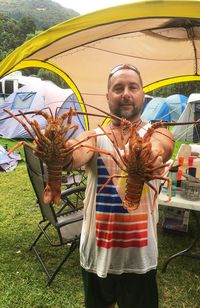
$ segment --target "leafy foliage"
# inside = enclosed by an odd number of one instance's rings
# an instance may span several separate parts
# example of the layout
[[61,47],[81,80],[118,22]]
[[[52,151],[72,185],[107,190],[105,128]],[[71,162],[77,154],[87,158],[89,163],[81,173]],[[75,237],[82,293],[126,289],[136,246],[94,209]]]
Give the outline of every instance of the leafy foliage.
[[23,17],[27,17],[31,18],[36,26],[36,30],[42,30],[50,28],[54,25],[64,21],[71,18],[79,15],[79,13],[71,9],[64,8],[59,4],[53,1],[49,0],[5,0],[0,0],[0,12],[18,21],[20,21]]
[[43,80],[49,80],[51,81],[58,86],[64,89],[69,88],[69,86],[62,77],[57,74],[54,72],[47,69],[34,67],[29,67],[21,70],[22,74],[22,75],[27,76],[37,76],[37,77],[42,79]]
[[70,9],[63,8],[62,6],[50,0],[42,0],[44,1],[36,0],[0,0],[0,39],[1,43],[0,50],[0,61],[6,57],[10,53],[26,41],[45,29],[52,27],[54,25],[64,21],[80,14]]
[[19,30],[18,23],[14,20],[0,13],[0,39],[1,43],[0,50],[0,60],[2,60],[6,55],[8,53],[17,47],[21,42],[20,38],[19,37]]
[[150,92],[147,94],[155,97],[167,97],[170,95],[177,94],[181,94],[187,96],[188,96],[192,93],[200,93],[200,81],[190,81],[186,82],[182,82],[168,85],[154,90]]
[[43,80],[51,80],[53,83],[62,88],[64,88],[68,87],[68,86],[64,80],[58,75],[55,73],[45,69],[40,68],[42,69],[39,69],[37,76]]

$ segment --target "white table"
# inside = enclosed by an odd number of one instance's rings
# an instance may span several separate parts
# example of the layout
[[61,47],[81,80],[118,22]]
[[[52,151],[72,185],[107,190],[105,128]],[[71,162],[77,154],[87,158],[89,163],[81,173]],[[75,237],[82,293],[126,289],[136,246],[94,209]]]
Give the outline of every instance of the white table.
[[165,262],[163,267],[162,272],[165,272],[169,262],[175,258],[179,256],[183,256],[190,257],[198,259],[200,259],[200,255],[197,255],[189,253],[188,252],[192,250],[192,249],[196,243],[200,238],[200,224],[198,216],[198,211],[200,211],[200,200],[194,201],[188,200],[183,197],[180,191],[177,191],[175,197],[172,197],[172,199],[170,202],[166,202],[168,196],[166,195],[166,191],[163,187],[163,189],[159,195],[158,201],[159,205],[173,207],[184,209],[189,209],[194,217],[196,222],[196,229],[195,236],[188,247],[185,249],[169,257]]
[[173,199],[169,202],[167,202],[165,201],[169,198],[168,197],[166,194],[165,188],[163,188],[163,189],[159,195],[158,200],[159,204],[161,205],[175,207],[179,208],[192,210],[196,211],[200,211],[200,199],[196,201],[193,201],[185,199],[182,195],[180,190],[178,191],[177,189],[176,194],[176,196],[174,197],[171,198]]

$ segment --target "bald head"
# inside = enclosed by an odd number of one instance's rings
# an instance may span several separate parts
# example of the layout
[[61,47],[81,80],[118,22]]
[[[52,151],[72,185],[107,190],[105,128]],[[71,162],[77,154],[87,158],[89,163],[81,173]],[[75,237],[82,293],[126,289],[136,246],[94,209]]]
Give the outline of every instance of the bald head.
[[141,86],[143,86],[143,84],[141,76],[139,71],[135,66],[128,64],[122,64],[115,66],[111,71],[108,77],[108,90],[110,87],[110,82],[112,78],[112,76],[114,76],[118,71],[123,70],[131,70],[133,71],[138,75]]

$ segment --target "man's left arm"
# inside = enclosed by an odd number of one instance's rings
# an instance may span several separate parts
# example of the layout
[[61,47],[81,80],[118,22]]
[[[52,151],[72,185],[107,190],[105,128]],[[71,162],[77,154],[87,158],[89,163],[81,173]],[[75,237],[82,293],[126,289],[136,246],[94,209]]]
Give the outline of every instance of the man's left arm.
[[[151,158],[157,157],[154,161],[152,167],[156,168],[160,167],[170,159],[173,152],[174,146],[175,144],[173,136],[169,130],[163,128],[159,128],[158,130],[157,128],[151,138],[152,149],[151,150]],[[161,174],[164,172],[164,168],[160,168],[155,171],[155,174]]]
[[170,159],[173,152],[174,147],[175,143],[173,136],[171,133],[171,132],[164,128],[158,128],[160,129],[156,129],[151,139],[152,147],[152,152],[154,152],[156,154],[157,151],[157,155],[160,151],[162,159],[163,163],[164,163]]

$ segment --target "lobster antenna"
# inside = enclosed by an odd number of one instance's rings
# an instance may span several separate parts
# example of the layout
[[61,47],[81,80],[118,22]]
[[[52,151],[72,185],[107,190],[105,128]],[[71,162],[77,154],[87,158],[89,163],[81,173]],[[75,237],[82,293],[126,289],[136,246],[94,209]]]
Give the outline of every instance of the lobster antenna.
[[[6,116],[8,117],[2,118],[0,120],[1,121],[11,118],[11,116]],[[27,112],[25,113],[27,114],[35,114],[35,111],[29,111]],[[22,114],[19,113],[17,114],[15,114],[15,116],[19,116]],[[3,109],[4,112],[6,112],[6,109]]]
[[[80,123],[83,130],[85,130],[85,127],[81,120],[80,116],[77,112],[77,117]],[[76,109],[75,104],[76,102],[73,101],[72,103],[73,103],[75,109]]]
[[[105,115],[100,115],[99,113],[99,115],[92,113],[85,112],[81,112],[76,109],[75,109],[77,112],[77,116],[78,114],[83,115],[89,115],[93,116],[104,117],[105,119]],[[24,113],[26,114],[33,114],[33,116],[37,114],[38,111],[32,110],[34,111],[28,111]],[[12,116],[6,116],[8,117],[2,118],[1,117],[0,121],[2,121],[10,118]],[[113,115],[113,117],[116,117],[117,119],[122,120],[122,118],[118,118],[118,117]],[[22,114],[19,113],[14,115],[19,116]],[[61,108],[64,109],[69,110],[69,108]],[[45,108],[41,110],[43,110],[47,108],[49,107],[47,107]],[[109,117],[112,115],[108,114]],[[57,107],[58,109],[62,107]],[[104,113],[104,111],[102,111],[100,112]],[[3,110],[5,111],[4,108]],[[52,112],[51,113],[52,115]]]
[[[92,108],[98,111],[99,111],[104,114],[107,115],[107,116],[120,121],[123,119],[115,115],[108,112],[104,111],[97,107],[87,103],[84,103],[84,106],[87,106]],[[131,125],[131,122],[125,119],[122,120],[124,120]],[[86,112],[86,114],[90,115],[94,115],[95,114],[91,114]],[[74,102],[80,104],[80,105],[82,104],[78,102]],[[95,115],[98,116],[102,116],[100,115]]]
[[183,131],[182,129],[182,133],[180,133],[179,138],[175,140],[178,140],[176,141],[181,140],[181,138],[185,136],[185,134],[190,130],[188,129],[194,128],[196,132],[198,138],[199,140],[199,136],[200,138],[196,125],[197,124],[199,123],[196,123],[200,121],[200,120],[198,120],[194,123],[189,125],[191,125],[191,127],[186,127]]
[[[84,131],[85,129],[85,128],[83,124],[79,115],[86,114],[86,113],[79,112],[76,108],[75,106],[75,102],[76,103],[78,102],[70,101],[74,106],[73,105],[74,110],[78,113],[76,115],[78,119],[79,123]],[[71,108],[69,107],[63,107],[61,106],[56,108],[56,114],[55,112],[56,116],[57,116],[60,110],[68,110]]]
[[121,121],[123,119],[117,116],[102,110],[99,108],[95,106],[91,105],[87,103],[83,104],[87,106],[88,106],[95,109],[95,110],[99,111],[103,113],[109,117],[114,118]]
[[51,116],[53,119],[53,114],[51,108],[47,106],[48,107],[41,108],[43,109],[37,110],[35,111],[33,117],[36,115],[38,115],[38,113],[44,110],[49,110]]
[[59,110],[63,107],[56,107],[55,114],[55,116],[57,116],[59,112]]

